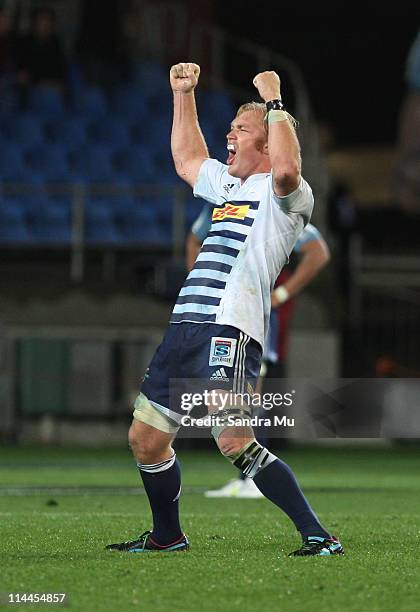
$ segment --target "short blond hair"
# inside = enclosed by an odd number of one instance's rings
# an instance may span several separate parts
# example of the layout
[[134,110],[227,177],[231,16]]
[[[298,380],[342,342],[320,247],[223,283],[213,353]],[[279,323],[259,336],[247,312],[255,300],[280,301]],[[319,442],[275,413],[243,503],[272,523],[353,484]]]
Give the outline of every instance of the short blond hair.
[[[242,113],[250,111],[260,114],[263,122],[264,128],[268,135],[268,130],[267,111],[265,103],[252,101],[243,104],[237,109],[236,117],[239,117]],[[297,121],[291,114],[284,110],[287,116],[287,120],[295,132],[298,125]]]

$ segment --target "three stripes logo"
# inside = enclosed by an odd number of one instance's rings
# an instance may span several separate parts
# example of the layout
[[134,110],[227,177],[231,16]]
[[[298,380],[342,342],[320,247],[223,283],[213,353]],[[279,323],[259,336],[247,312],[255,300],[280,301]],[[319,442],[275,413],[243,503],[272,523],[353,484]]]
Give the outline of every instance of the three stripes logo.
[[224,368],[222,367],[215,371],[210,378],[210,380],[214,380],[226,382],[229,382],[229,379],[226,373]]

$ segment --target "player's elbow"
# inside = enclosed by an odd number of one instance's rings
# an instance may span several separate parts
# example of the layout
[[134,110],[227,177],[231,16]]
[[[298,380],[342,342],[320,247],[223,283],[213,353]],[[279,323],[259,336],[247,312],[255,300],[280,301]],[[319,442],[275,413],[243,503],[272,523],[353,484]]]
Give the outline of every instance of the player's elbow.
[[283,196],[290,194],[298,188],[300,179],[300,165],[296,162],[291,162],[287,164],[284,164],[277,169],[273,169],[273,184],[274,190],[278,195]]
[[325,266],[330,262],[331,258],[331,254],[329,249],[327,245],[325,244],[322,246],[324,247],[323,254],[323,265]]
[[188,164],[182,159],[173,157],[174,164],[175,170],[177,174],[180,178],[191,186],[193,186],[194,182],[194,177],[192,177],[189,168]]
[[330,260],[330,254],[329,250],[327,246],[324,242],[317,242],[312,249],[308,250],[307,254],[308,262],[309,260],[314,273],[315,274],[319,273],[324,267],[326,267]]
[[318,254],[318,258],[320,266],[320,267],[324,267],[329,263],[331,258],[331,254],[328,246],[324,240],[323,240],[319,242]]

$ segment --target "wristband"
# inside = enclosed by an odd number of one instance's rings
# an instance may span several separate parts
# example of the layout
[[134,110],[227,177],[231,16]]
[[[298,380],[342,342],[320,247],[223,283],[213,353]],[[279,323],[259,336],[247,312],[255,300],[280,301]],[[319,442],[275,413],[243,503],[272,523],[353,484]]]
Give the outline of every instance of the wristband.
[[267,113],[267,119],[268,125],[269,125],[273,123],[285,121],[288,119],[287,114],[284,110],[272,110]]
[[273,292],[274,295],[279,303],[282,304],[288,300],[290,296],[290,295],[286,288],[282,285],[278,286]]
[[281,98],[277,98],[279,99],[274,99],[266,102],[266,106],[267,112],[271,111],[272,110],[283,110],[284,106],[283,106]]

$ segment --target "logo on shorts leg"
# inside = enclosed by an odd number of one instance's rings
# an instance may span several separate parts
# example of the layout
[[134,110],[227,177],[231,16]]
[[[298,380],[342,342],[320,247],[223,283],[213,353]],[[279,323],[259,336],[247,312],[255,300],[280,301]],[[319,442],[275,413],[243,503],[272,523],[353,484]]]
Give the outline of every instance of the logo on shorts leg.
[[210,380],[215,380],[223,382],[229,382],[229,378],[228,378],[224,368],[222,367],[214,372],[212,376],[211,375]]
[[231,368],[233,365],[236,348],[237,340],[232,338],[212,337],[211,342],[209,361],[209,366],[219,365],[223,365]]

